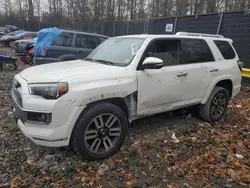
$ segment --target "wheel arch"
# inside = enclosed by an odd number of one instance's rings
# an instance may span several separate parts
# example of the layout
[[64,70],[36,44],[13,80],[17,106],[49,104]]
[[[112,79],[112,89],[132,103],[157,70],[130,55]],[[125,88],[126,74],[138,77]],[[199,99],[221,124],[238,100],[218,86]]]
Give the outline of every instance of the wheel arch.
[[109,98],[97,100],[89,103],[86,106],[79,115],[76,120],[73,126],[72,127],[69,138],[69,146],[72,146],[74,132],[75,130],[75,128],[80,119],[82,115],[88,111],[93,105],[98,105],[100,103],[110,103],[117,106],[118,107],[123,111],[128,119],[129,120],[130,113],[129,110],[127,102],[125,98],[120,97],[117,97],[113,98]]
[[233,89],[233,83],[231,77],[227,76],[228,77],[219,78],[221,79],[216,79],[213,83],[209,88],[209,89],[204,98],[205,99],[203,99],[201,104],[205,104],[207,101],[213,90],[216,86],[219,86],[224,88],[228,91],[229,95],[229,99],[230,98],[232,97]]

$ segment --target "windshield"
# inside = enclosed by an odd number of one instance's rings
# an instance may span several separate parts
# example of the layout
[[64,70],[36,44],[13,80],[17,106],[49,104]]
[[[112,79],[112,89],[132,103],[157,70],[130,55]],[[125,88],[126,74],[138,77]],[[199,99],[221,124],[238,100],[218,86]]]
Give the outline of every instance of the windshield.
[[110,64],[118,66],[125,66],[131,63],[135,55],[140,48],[145,39],[143,38],[129,38],[125,37],[127,38],[111,38],[106,40],[101,44],[94,50],[89,55],[86,59],[87,60],[91,60],[108,64]]

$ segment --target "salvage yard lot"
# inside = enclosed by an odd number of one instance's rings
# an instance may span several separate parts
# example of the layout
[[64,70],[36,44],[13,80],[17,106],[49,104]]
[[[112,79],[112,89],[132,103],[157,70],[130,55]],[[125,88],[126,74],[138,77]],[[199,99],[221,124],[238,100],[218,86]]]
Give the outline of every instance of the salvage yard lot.
[[[5,70],[0,73],[0,181],[0,187],[97,187],[101,188],[134,187],[164,187],[250,187],[250,90],[244,85],[243,90],[235,99],[230,101],[228,111],[221,122],[214,124],[206,123],[200,120],[192,110],[184,110],[171,113],[167,113],[139,120],[135,123],[134,127],[129,130],[129,135],[120,152],[114,156],[103,161],[93,162],[81,161],[77,155],[67,148],[48,148],[35,145],[25,138],[18,128],[13,119],[11,110],[10,95],[11,82],[13,75],[25,68],[22,64],[18,71]],[[9,49],[0,47],[0,53],[12,53]]]

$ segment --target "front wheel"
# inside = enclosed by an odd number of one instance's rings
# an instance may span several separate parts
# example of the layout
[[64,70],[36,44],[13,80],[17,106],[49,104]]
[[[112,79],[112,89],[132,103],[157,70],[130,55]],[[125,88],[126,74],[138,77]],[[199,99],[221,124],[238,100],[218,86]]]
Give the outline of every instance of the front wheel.
[[201,118],[206,121],[212,123],[217,122],[222,118],[225,113],[227,109],[229,99],[229,95],[227,90],[225,88],[216,86],[212,92],[206,104],[201,105],[199,108],[199,113]]
[[87,110],[82,113],[79,118],[74,128],[72,135],[72,145],[74,150],[84,159],[92,161],[93,160],[101,160],[109,157],[115,154],[119,150],[123,143],[127,134],[128,124],[127,118],[123,111],[118,107],[110,103],[97,103],[99,104],[90,105]]

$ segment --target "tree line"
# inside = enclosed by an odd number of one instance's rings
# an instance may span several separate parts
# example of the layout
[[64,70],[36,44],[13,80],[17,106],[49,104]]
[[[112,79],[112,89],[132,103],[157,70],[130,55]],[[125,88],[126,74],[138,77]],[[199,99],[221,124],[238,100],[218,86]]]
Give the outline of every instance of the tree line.
[[91,23],[124,20],[130,20],[143,19],[167,17],[173,16],[192,15],[212,13],[244,10],[249,10],[250,6],[250,0],[1,0],[0,5],[0,24],[27,25],[32,28],[32,25],[37,24],[60,26],[71,24]]

